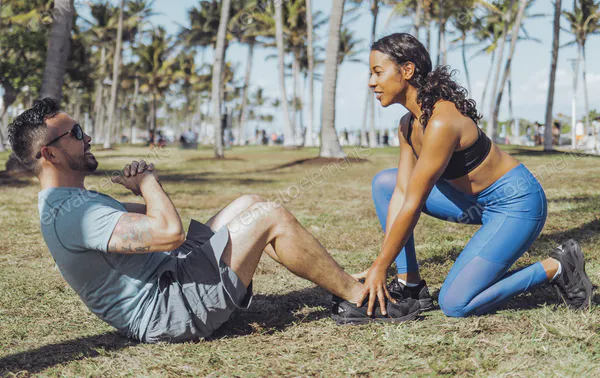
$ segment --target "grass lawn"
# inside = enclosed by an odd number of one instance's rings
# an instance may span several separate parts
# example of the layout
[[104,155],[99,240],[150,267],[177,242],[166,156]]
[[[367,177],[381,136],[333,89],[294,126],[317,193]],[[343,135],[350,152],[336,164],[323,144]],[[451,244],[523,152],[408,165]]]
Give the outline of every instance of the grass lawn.
[[[92,315],[60,276],[40,234],[37,207],[38,182],[33,179],[0,179],[0,376],[206,376],[423,376],[446,375],[488,376],[600,376],[600,297],[596,295],[591,310],[575,313],[558,304],[554,292],[545,287],[516,298],[495,314],[465,319],[447,318],[438,310],[424,314],[422,320],[398,325],[336,326],[329,316],[330,295],[308,282],[294,276],[265,256],[259,267],[254,286],[256,296],[250,309],[236,314],[212,339],[196,343],[147,345],[130,342]],[[317,149],[286,151],[276,148],[246,147],[227,152],[227,160],[213,161],[211,149],[196,151],[164,150],[154,154],[141,147],[120,147],[116,150],[96,153],[101,165],[97,174],[89,178],[86,184],[100,186],[106,171],[113,172],[134,159],[146,158],[155,162],[165,188],[179,210],[186,226],[191,218],[204,221],[241,194],[255,193],[272,200],[289,190],[293,198],[286,205],[349,272],[364,270],[378,253],[383,237],[371,199],[371,179],[378,171],[397,165],[398,151],[392,148],[358,151],[368,162],[353,162],[328,169],[308,159],[317,155]],[[573,237],[581,242],[588,260],[587,268],[592,281],[600,283],[600,159],[559,153],[547,155],[532,149],[508,149],[533,172],[538,172],[549,201],[549,217],[541,236],[517,264],[522,267],[546,256],[555,245]],[[416,228],[415,237],[423,275],[434,290],[439,289],[452,263],[478,227],[441,222],[424,215]],[[123,201],[139,200],[119,186],[105,186],[102,191]],[[323,179],[300,190],[301,180],[321,169]],[[0,167],[4,167],[8,154],[0,154]]]

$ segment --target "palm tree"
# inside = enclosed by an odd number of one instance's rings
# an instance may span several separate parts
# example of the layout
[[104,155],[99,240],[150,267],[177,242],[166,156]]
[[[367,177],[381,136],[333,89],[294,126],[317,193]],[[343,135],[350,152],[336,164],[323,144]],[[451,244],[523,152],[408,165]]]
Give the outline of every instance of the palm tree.
[[53,23],[50,33],[48,44],[48,53],[40,93],[41,98],[49,97],[58,101],[62,101],[62,88],[67,65],[67,61],[70,54],[71,42],[71,31],[73,27],[73,21],[75,13],[74,4],[74,0],[54,0]]
[[334,0],[329,22],[329,36],[326,53],[325,72],[323,86],[323,96],[321,124],[321,138],[320,157],[333,158],[342,158],[346,156],[341,147],[335,128],[335,106],[338,66],[340,38],[340,34],[344,10],[345,0]]
[[514,54],[523,17],[527,6],[530,0],[520,0],[517,16],[513,27],[509,55],[505,65],[504,73],[501,81],[500,82],[499,90],[494,107],[494,111],[492,115],[492,133],[489,135],[493,137],[497,126],[499,113],[504,89],[509,72],[510,74],[512,59]]
[[492,80],[493,85],[491,94],[492,100],[491,99],[488,118],[488,122],[486,132],[492,139],[495,137],[496,128],[496,124],[493,118],[495,113],[495,102],[494,98],[498,90],[498,82],[500,77],[501,67],[503,60],[505,45],[508,35],[509,25],[512,19],[512,14],[514,7],[514,0],[510,0],[510,4],[507,11],[506,16],[502,16],[502,21],[503,29],[501,35],[499,50],[499,54],[497,58],[497,63],[495,73]]
[[249,91],[255,48],[259,42],[257,38],[268,33],[269,26],[264,24],[260,18],[256,19],[252,16],[252,12],[258,7],[262,5],[261,0],[239,0],[235,4],[236,12],[230,22],[229,30],[239,42],[248,45],[248,53],[246,61],[246,69],[242,91],[242,101],[238,117],[238,143],[242,145],[246,145],[246,132],[245,128],[247,121],[247,113],[249,97]]
[[188,129],[192,128],[194,101],[192,93],[201,79],[199,74],[199,70],[196,65],[194,58],[195,54],[192,50],[191,52],[181,51],[177,56],[173,68],[175,81],[179,82],[179,87],[185,99],[182,110],[182,114]]
[[294,130],[293,130],[288,107],[287,94],[285,84],[285,65],[284,56],[285,54],[283,36],[284,38],[282,3],[274,3],[275,11],[276,37],[276,42],[278,51],[279,79],[279,83],[282,100],[281,102],[283,114],[284,134],[284,146],[288,147],[295,146],[295,139]]
[[118,27],[115,51],[113,61],[113,69],[112,84],[107,126],[105,131],[106,133],[104,141],[104,149],[111,149],[112,130],[114,130],[113,122],[116,109],[117,95],[118,95],[117,91],[119,84],[119,72],[121,61],[121,54],[123,38],[123,28],[124,16],[125,0],[121,0],[121,3],[119,13]]
[[575,77],[578,76],[579,61],[581,61],[583,66],[583,81],[584,89],[586,130],[590,130],[589,107],[587,81],[586,56],[586,43],[590,35],[598,34],[600,26],[600,3],[593,0],[574,0],[574,7],[573,12],[563,11],[563,14],[569,23],[570,28],[569,32],[574,35],[575,39],[564,46],[577,44],[578,50],[578,61],[575,72]]
[[92,40],[92,44],[100,49],[99,66],[99,72],[96,81],[96,89],[92,128],[92,136],[94,140],[97,133],[103,132],[104,118],[104,108],[103,101],[105,97],[104,88],[104,82],[106,78],[107,60],[107,48],[113,39],[112,34],[114,31],[114,17],[116,9],[112,6],[108,0],[104,0],[98,2],[92,3],[90,11],[93,21],[85,21],[91,26],[88,32],[91,36]]
[[451,22],[455,29],[460,33],[459,37],[452,41],[452,44],[460,42],[461,52],[467,85],[468,92],[472,95],[472,89],[466,53],[467,47],[467,40],[469,35],[477,26],[479,20],[475,18],[475,7],[471,4],[459,3],[456,7],[454,12],[451,17]]
[[222,80],[222,75],[225,56],[225,47],[227,36],[227,25],[229,20],[231,5],[231,0],[223,0],[221,4],[221,11],[214,57],[212,83],[213,121],[215,136],[215,141],[214,152],[215,158],[219,159],[224,157],[223,148],[223,133],[221,120]]
[[[127,29],[129,36],[130,45],[133,55],[137,47],[140,36],[146,32],[144,29],[149,19],[156,14],[153,10],[154,0],[129,0],[128,7],[128,16]],[[140,78],[136,71],[134,74],[134,90],[129,109],[130,115],[130,134],[129,141],[131,145],[133,142],[133,131],[137,124],[137,108],[139,99],[140,85]]]
[[[371,117],[371,122],[369,134],[370,147],[375,147],[376,143],[375,136],[375,105],[373,96],[370,89],[367,85],[366,89],[366,93],[364,113],[363,123],[361,131],[361,139],[363,144],[365,143],[367,130],[367,115],[370,111]],[[378,0],[368,0],[367,3],[372,16],[371,33],[371,44],[375,43],[377,25],[378,23],[378,16],[380,11],[380,7],[384,5],[386,1]],[[404,12],[405,8],[408,7],[408,4],[396,5],[396,12]],[[366,0],[351,0],[352,3],[363,4]]]
[[551,65],[546,112],[545,120],[544,151],[550,151],[553,149],[552,142],[552,126],[553,116],[552,117],[554,97],[557,65],[559,52],[560,23],[561,11],[561,0],[555,0],[555,7],[553,33],[553,43]]
[[149,114],[150,118],[150,132],[155,133],[157,126],[157,99],[163,95],[170,86],[173,80],[172,69],[174,61],[169,59],[169,55],[173,49],[170,38],[168,37],[165,28],[159,27],[152,31],[148,45],[143,43],[134,51],[139,58],[138,64],[140,75],[144,82],[139,91],[145,93],[149,93],[151,97]]
[[306,0],[307,28],[308,77],[309,84],[308,121],[304,142],[304,146],[309,147],[313,147],[314,145],[313,139],[314,117],[314,56],[313,35],[314,31],[312,7],[312,0]]

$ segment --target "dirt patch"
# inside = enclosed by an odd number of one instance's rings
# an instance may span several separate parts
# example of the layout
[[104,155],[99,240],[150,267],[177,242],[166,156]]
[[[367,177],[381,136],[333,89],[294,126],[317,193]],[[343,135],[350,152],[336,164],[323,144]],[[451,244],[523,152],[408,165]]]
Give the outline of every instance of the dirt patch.
[[328,165],[332,163],[339,164],[345,161],[349,163],[369,163],[371,162],[367,159],[358,158],[349,156],[345,158],[329,158],[317,157],[313,158],[301,159],[290,162],[270,168],[264,170],[260,170],[251,172],[252,173],[257,173],[268,172],[290,167],[297,166],[307,166],[311,167],[316,166],[324,166]]
[[185,160],[189,162],[202,161],[240,161],[245,162],[249,160],[237,157],[227,158],[203,157],[196,157],[194,158],[187,159]]
[[32,184],[31,180],[34,176],[31,172],[27,172],[17,171],[19,172],[0,171],[0,186],[10,186],[17,187],[28,186]]

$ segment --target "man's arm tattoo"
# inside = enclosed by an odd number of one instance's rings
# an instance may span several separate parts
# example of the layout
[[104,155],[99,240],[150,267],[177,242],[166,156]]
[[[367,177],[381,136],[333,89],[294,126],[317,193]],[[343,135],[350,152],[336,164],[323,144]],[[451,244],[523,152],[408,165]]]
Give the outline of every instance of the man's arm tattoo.
[[148,219],[145,215],[132,213],[128,213],[121,217],[114,230],[109,247],[108,252],[127,253],[144,253],[150,251],[150,247],[146,246],[153,241],[152,232]]

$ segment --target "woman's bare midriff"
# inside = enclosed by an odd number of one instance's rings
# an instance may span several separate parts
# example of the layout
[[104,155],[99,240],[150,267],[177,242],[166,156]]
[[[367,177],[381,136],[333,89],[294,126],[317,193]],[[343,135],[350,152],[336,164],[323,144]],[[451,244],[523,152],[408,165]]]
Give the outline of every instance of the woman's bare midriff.
[[478,194],[489,187],[508,172],[519,165],[519,161],[510,155],[502,151],[494,144],[493,144],[490,152],[484,161],[476,168],[471,172],[466,175],[454,180],[448,180],[452,185],[459,190],[467,194],[472,195]]

